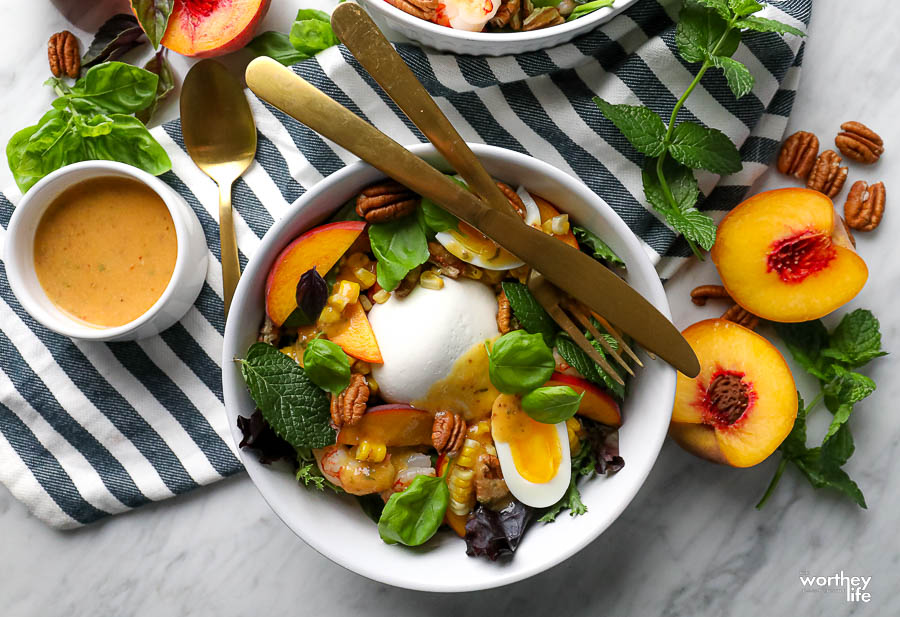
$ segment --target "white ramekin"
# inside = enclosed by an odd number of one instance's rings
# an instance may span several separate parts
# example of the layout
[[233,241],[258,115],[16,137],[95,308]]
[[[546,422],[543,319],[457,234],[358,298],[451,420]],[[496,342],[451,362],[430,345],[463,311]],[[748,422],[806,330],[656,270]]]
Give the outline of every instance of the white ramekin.
[[[51,330],[75,339],[94,341],[117,341],[141,339],[154,335],[171,326],[184,315],[196,299],[206,277],[208,252],[204,233],[195,213],[175,191],[159,179],[135,167],[118,162],[97,160],[75,163],[56,170],[35,184],[19,202],[8,226],[3,257],[10,286],[18,301],[34,319]],[[97,327],[75,320],[62,311],[47,297],[37,277],[34,266],[34,238],[41,217],[57,196],[76,183],[93,178],[109,176],[132,178],[147,186],[160,196],[168,208],[175,226],[177,242],[177,255],[174,271],[164,293],[146,312],[131,322],[117,327]]]
[[507,56],[554,47],[570,41],[577,36],[588,32],[608,21],[633,4],[637,0],[617,0],[612,7],[603,8],[578,19],[556,26],[525,32],[482,33],[459,30],[439,25],[416,17],[394,7],[385,0],[361,0],[363,4],[376,20],[408,38],[429,47],[448,52],[467,55]]

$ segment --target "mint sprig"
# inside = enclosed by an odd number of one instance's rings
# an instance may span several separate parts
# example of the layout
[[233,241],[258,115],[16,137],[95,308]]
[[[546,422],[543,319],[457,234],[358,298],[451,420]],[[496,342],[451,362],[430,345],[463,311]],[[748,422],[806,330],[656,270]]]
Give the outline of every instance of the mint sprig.
[[754,77],[746,66],[730,57],[737,51],[743,31],[772,32],[804,36],[803,32],[787,24],[753,15],[763,9],[763,4],[752,0],[686,0],[680,14],[675,39],[680,54],[686,61],[702,63],[694,79],[673,107],[667,125],[655,112],[644,106],[612,104],[598,97],[594,99],[601,111],[646,158],[643,168],[643,181],[646,199],[674,230],[682,234],[696,256],[702,260],[700,249],[709,250],[715,242],[716,226],[712,218],[696,209],[700,191],[692,170],[703,169],[719,175],[735,173],[742,168],[739,151],[726,135],[716,129],[691,122],[676,123],[678,113],[710,67],[721,69],[734,95],[739,99],[753,90]]
[[[794,324],[776,324],[776,329],[797,363],[820,381],[820,392],[810,404],[805,406],[801,398],[793,430],[779,447],[782,456],[773,478],[756,508],[762,508],[775,489],[789,462],[793,463],[814,488],[830,487],[847,495],[863,508],[867,507],[862,491],[842,468],[855,450],[851,431],[848,423],[855,405],[874,392],[876,385],[872,379],[853,370],[886,353],[881,348],[881,336],[879,322],[869,310],[859,309],[845,315],[837,327],[830,334],[820,320]],[[813,448],[807,447],[806,418],[820,401],[824,401],[826,407],[832,414],[832,420],[821,445]]]

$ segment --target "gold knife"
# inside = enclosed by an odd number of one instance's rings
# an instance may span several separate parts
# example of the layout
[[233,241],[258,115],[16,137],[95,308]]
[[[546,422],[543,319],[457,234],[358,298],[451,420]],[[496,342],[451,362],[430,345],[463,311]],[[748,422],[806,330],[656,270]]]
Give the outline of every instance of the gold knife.
[[671,323],[653,306],[622,280],[594,259],[538,230],[522,224],[517,216],[486,206],[478,197],[449,178],[273,59],[260,56],[249,64],[246,73],[247,86],[263,99],[349,151],[415,192],[433,201],[455,216],[476,228],[519,259],[533,266],[558,287],[610,320],[645,348],[653,349],[664,360],[686,375],[693,376],[699,373],[699,364],[693,350]]

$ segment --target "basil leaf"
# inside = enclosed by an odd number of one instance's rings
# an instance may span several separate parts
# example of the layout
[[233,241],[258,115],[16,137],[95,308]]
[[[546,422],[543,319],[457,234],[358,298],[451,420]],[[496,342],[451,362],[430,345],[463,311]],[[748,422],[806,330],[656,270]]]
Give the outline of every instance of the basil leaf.
[[348,357],[341,347],[329,340],[316,338],[310,341],[304,352],[303,359],[303,367],[310,379],[319,387],[335,395],[339,394],[350,384],[350,363]]
[[171,169],[171,161],[163,148],[152,136],[142,122],[135,117],[121,114],[113,114],[109,116],[113,121],[108,134],[93,138],[84,139],[83,144],[85,157],[78,159],[67,161],[98,159],[119,161],[137,167],[154,175],[159,175]]
[[509,302],[513,315],[522,327],[529,333],[541,335],[548,347],[552,345],[559,328],[556,323],[530,292],[525,284],[509,281],[503,281],[501,286]]
[[687,239],[707,250],[711,248],[715,241],[717,227],[712,218],[696,209],[696,204],[699,197],[699,188],[693,172],[688,168],[667,157],[663,164],[663,174],[678,208],[672,207],[666,197],[660,183],[657,168],[658,159],[647,159],[643,168],[642,177],[645,194],[651,206],[660,213],[668,224]]
[[857,309],[844,316],[829,338],[828,347],[821,352],[823,356],[837,360],[851,368],[862,366],[873,359],[887,354],[881,348],[881,335],[878,321],[870,311],[863,309]]
[[719,56],[712,56],[713,65],[723,70],[727,82],[735,97],[739,99],[752,91],[755,80],[748,68],[743,64],[731,58]]
[[274,59],[284,65],[288,66],[306,59],[311,56],[295,49],[291,43],[289,35],[279,32],[269,31],[256,36],[246,47],[258,56],[266,56]]
[[691,122],[683,122],[676,126],[672,134],[672,140],[668,148],[669,153],[677,162],[692,168],[701,168],[720,175],[735,173],[741,170],[742,166],[739,152],[731,140],[721,131]]
[[489,352],[489,371],[491,382],[501,392],[513,394],[527,392],[541,386],[549,380],[555,368],[555,362],[552,351],[540,334],[528,334],[522,330],[515,330],[500,337],[495,341]]
[[755,0],[728,0],[729,7],[738,17],[743,17],[763,10],[764,6]]
[[[330,289],[334,285],[329,283],[318,273],[317,268],[313,267],[301,275],[296,287],[295,297],[297,306],[290,314],[282,325],[290,328],[313,324],[318,318],[326,304]],[[336,273],[334,268],[327,274]]]
[[74,84],[69,94],[54,101],[53,106],[59,108],[70,105],[81,113],[92,113],[101,112],[126,114],[136,112],[145,108],[155,100],[159,78],[155,73],[121,62],[106,62],[89,69],[85,75]]
[[105,61],[115,60],[134,48],[143,44],[144,31],[133,14],[121,13],[112,16],[99,28],[81,61],[83,70]]
[[145,64],[144,69],[158,76],[158,81],[154,99],[150,105],[139,111],[134,115],[146,125],[150,120],[158,107],[160,101],[164,100],[171,93],[174,88],[174,75],[168,62],[165,57],[166,48],[162,48]]
[[433,202],[429,199],[422,197],[419,213],[420,215],[420,222],[427,231],[427,235],[432,238],[434,233],[452,230],[458,230],[459,220],[454,216]]
[[149,40],[154,49],[158,48],[167,28],[169,19],[173,10],[174,0],[131,0],[131,4],[134,11],[141,26],[146,33]]
[[426,235],[417,217],[407,216],[396,220],[368,225],[369,240],[377,260],[376,273],[378,284],[387,291],[392,291],[412,269],[426,262],[430,255],[427,245]]
[[572,21],[579,18],[603,8],[611,7],[614,3],[614,0],[594,0],[581,4],[577,5],[573,11],[565,21]]
[[[449,501],[449,491],[445,478],[418,475],[404,491],[392,494],[385,505],[378,521],[378,531],[383,541],[388,544],[400,543],[409,546],[418,546],[424,543],[434,535],[442,523]],[[451,466],[447,465],[446,474]]]
[[585,392],[577,393],[571,386],[544,386],[527,393],[522,397],[521,405],[524,411],[533,419],[539,422],[549,424],[556,424],[564,421],[574,416],[578,409]]
[[336,430],[331,426],[330,399],[326,392],[315,385],[302,367],[271,345],[264,343],[254,343],[248,351],[246,359],[238,359],[243,377],[253,398],[265,419],[279,437],[284,439],[296,448],[319,448],[334,444],[336,439]]
[[338,44],[339,41],[333,32],[328,14],[314,9],[300,9],[290,31],[289,40],[294,49],[310,57],[327,48]]
[[[622,267],[626,267],[624,261],[598,236],[589,230],[579,226],[572,226],[572,231],[583,251],[590,255],[599,261]],[[586,248],[590,250],[583,250]]]
[[648,107],[623,104],[615,105],[595,96],[594,101],[603,113],[621,132],[638,151],[648,156],[655,157],[661,155],[665,150],[665,141],[666,127],[660,117]]
[[754,16],[750,16],[737,21],[735,25],[736,28],[753,30],[759,32],[773,32],[781,34],[793,34],[798,36],[805,37],[806,35],[803,31],[787,24],[775,20]]
[[696,3],[686,2],[679,14],[679,20],[676,30],[675,40],[681,55],[687,62],[701,62],[714,55],[725,56],[732,56],[738,48],[740,41],[740,30],[733,30],[723,39],[728,23],[713,9],[708,8]]

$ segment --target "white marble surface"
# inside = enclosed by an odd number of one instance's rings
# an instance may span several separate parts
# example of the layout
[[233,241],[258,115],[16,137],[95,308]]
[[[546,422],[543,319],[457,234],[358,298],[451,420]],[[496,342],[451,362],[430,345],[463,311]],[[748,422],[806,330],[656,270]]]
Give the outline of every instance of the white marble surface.
[[[0,486],[0,613],[8,617],[28,615],[185,615],[278,614],[455,615],[500,614],[722,616],[791,615],[896,615],[900,582],[900,541],[897,531],[900,419],[895,412],[900,392],[896,356],[888,356],[870,371],[880,389],[859,407],[852,421],[858,450],[846,468],[866,493],[868,512],[825,492],[816,493],[790,469],[776,494],[763,513],[752,509],[774,470],[774,461],[743,471],[706,464],[667,442],[648,482],[620,519],[588,549],[548,573],[503,589],[466,595],[434,595],[398,590],[365,580],[325,560],[298,540],[273,515],[245,475],[72,532],[54,532],[35,519]],[[843,120],[861,120],[880,132],[889,146],[886,158],[873,168],[852,167],[851,175],[897,187],[895,145],[899,143],[900,55],[895,28],[885,27],[900,18],[900,8],[883,0],[855,3],[849,16],[846,3],[832,0],[816,3],[801,85],[789,130],[815,130],[825,143]],[[39,87],[46,76],[45,44],[49,34],[69,26],[65,14],[92,29],[116,2],[0,0],[0,59],[0,143],[16,130],[34,122],[50,100],[49,90]],[[900,236],[900,219],[890,208],[880,229],[858,239],[871,273],[868,285],[851,305],[872,308],[881,319],[887,349],[900,350],[900,317],[893,308],[900,270],[893,256],[895,229]],[[871,603],[850,605],[838,594],[803,592],[799,574],[830,575],[841,572],[870,577]],[[674,316],[681,327],[720,309],[698,309],[686,300],[691,286],[716,280],[711,264],[689,266],[668,288]],[[299,2],[275,0],[263,27],[285,29]],[[783,179],[769,173],[758,188],[783,186]],[[820,413],[813,432],[824,433],[825,412]],[[11,178],[4,164],[0,184],[6,187]],[[187,62],[177,58],[176,70],[183,75]]]

